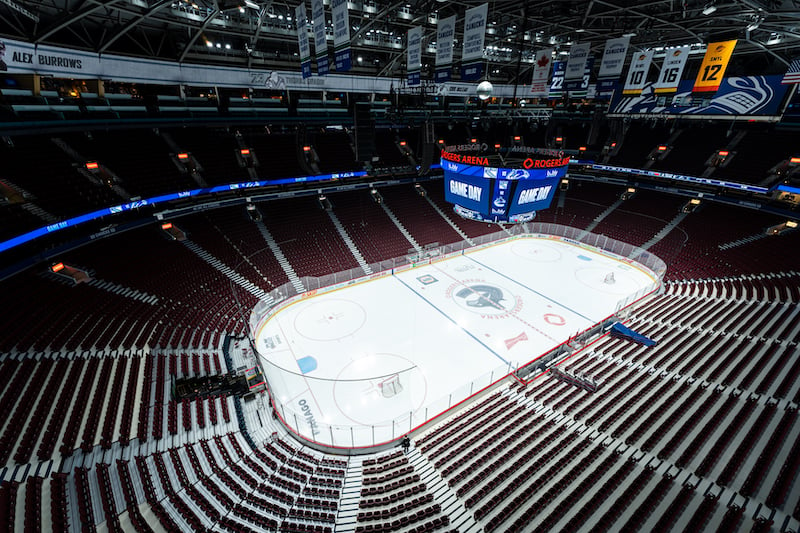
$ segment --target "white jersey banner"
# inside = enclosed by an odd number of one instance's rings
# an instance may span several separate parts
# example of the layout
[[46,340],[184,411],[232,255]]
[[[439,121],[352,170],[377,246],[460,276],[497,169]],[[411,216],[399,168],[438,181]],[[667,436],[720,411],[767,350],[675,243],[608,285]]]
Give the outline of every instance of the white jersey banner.
[[676,92],[689,55],[690,47],[687,46],[667,50],[658,80],[654,86],[654,93],[667,93]]
[[623,88],[623,94],[628,95],[637,95],[641,93],[644,86],[647,81],[647,77],[654,53],[654,50],[650,49],[642,52],[636,52],[633,54],[625,84]]

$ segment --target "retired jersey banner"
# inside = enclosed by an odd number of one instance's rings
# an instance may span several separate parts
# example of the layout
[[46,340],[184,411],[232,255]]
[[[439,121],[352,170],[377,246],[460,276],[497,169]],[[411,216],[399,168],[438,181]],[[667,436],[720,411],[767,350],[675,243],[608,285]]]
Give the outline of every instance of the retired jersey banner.
[[437,26],[435,73],[435,81],[438,83],[446,82],[451,79],[451,75],[453,55],[453,44],[456,20],[456,16],[453,15],[444,19],[439,19]]
[[421,49],[422,27],[418,26],[408,30],[407,35],[407,80],[409,85],[419,85],[421,81],[420,77],[421,63]]
[[349,15],[347,0],[331,0],[334,34],[334,48],[336,71],[341,72],[350,70],[351,66],[350,32]]
[[681,81],[681,76],[685,67],[688,58],[690,47],[687,46],[666,50],[664,60],[658,80],[654,86],[654,93],[669,93],[676,92]]
[[312,10],[313,29],[315,48],[315,55],[317,63],[317,67],[318,75],[322,76],[329,74],[329,66],[327,52],[327,42],[326,27],[325,12],[323,0],[311,0]]
[[311,58],[310,45],[308,35],[308,21],[305,3],[302,3],[295,8],[295,18],[298,37],[299,53],[301,68],[301,74],[303,79],[311,77]]
[[579,44],[574,44],[571,49],[568,60],[566,64],[565,81],[578,80],[583,79],[586,64],[590,51],[591,43],[581,43]]
[[564,93],[564,76],[566,69],[566,61],[553,61],[553,72],[549,87],[548,98],[561,98]]
[[482,61],[484,50],[485,34],[488,11],[488,4],[484,4],[467,10],[465,14],[461,74],[461,78],[467,81],[479,79],[482,75]]
[[623,90],[623,95],[637,95],[641,93],[647,81],[647,77],[654,53],[654,50],[650,49],[642,52],[636,52],[633,54],[625,84]]
[[731,40],[722,42],[710,43],[708,46],[694,85],[693,92],[715,92],[718,90],[736,44],[738,40]]
[[536,53],[532,80],[531,85],[531,96],[548,96],[548,81],[552,59],[553,48],[541,50]]
[[629,46],[630,36],[607,40],[604,48],[604,52],[602,57],[598,74],[598,91],[603,92],[613,90],[622,73],[627,52]]

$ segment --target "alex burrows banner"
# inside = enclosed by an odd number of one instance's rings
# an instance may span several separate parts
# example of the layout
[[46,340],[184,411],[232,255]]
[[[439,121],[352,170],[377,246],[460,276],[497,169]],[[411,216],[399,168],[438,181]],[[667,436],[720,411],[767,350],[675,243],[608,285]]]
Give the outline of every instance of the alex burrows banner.
[[407,35],[407,80],[409,85],[419,85],[421,81],[420,79],[421,61],[421,49],[422,27],[418,26],[408,30]]
[[349,71],[351,66],[350,30],[349,15],[347,0],[331,0],[334,34],[334,49],[336,72],[342,72]]
[[772,76],[752,76],[723,78],[718,91],[710,101],[701,106],[679,105],[682,102],[691,100],[693,80],[682,80],[676,94],[666,97],[655,94],[653,83],[647,83],[640,95],[634,96],[621,95],[613,99],[610,108],[612,114],[694,115],[746,116],[750,115],[767,116],[778,116],[780,106],[789,87],[781,84],[781,75]]
[[709,43],[694,85],[693,92],[716,92],[720,85],[736,44],[738,40],[731,40],[729,41]]
[[654,53],[653,48],[642,52],[636,52],[633,54],[625,84],[623,90],[623,95],[637,95],[641,93],[647,81],[647,77]]
[[437,25],[435,73],[435,82],[440,83],[450,81],[451,77],[453,54],[453,43],[455,30],[456,16],[453,15],[444,19],[439,19]]
[[295,8],[295,17],[298,39],[299,53],[301,69],[301,74],[303,79],[311,77],[311,54],[308,33],[308,21],[305,3],[303,2]]
[[579,80],[583,78],[586,64],[588,59],[591,46],[591,43],[579,43],[571,46],[568,60],[566,64],[566,68],[564,80],[568,82],[575,80]]
[[665,50],[665,57],[658,80],[653,88],[656,93],[669,93],[676,92],[681,81],[681,77],[689,55],[690,47],[688,46]]
[[4,43],[5,51],[1,58],[0,71],[17,72],[50,72],[55,74],[74,75],[78,76],[99,71],[100,63],[98,54],[94,53],[52,47],[44,45],[38,45],[11,40],[0,39],[0,43]]
[[531,96],[547,97],[548,93],[548,81],[552,59],[553,48],[549,48],[536,52],[531,85]]
[[622,73],[629,45],[630,36],[607,40],[604,48],[604,52],[601,61],[598,76],[597,92],[601,93],[613,91],[616,87],[619,79]]
[[323,0],[311,0],[314,39],[315,47],[315,55],[317,63],[317,67],[318,75],[323,76],[329,74],[329,67],[327,51],[327,44],[326,25],[324,4]]
[[485,33],[488,13],[488,4],[484,4],[467,10],[465,14],[461,72],[461,79],[469,81],[476,80],[482,77],[482,60],[484,52]]

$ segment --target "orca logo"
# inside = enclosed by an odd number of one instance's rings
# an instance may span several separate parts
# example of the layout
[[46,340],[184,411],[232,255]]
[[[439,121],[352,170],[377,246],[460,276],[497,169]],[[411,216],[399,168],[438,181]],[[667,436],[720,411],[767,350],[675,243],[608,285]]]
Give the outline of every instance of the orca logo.
[[521,179],[525,179],[529,178],[530,174],[527,170],[517,169],[510,169],[504,177],[510,180]]
[[493,201],[493,205],[499,209],[503,209],[506,205],[506,200],[504,197],[500,196]]
[[465,304],[469,307],[476,308],[481,308],[488,307],[496,309],[505,309],[502,303],[505,300],[503,290],[495,286],[483,284],[476,284],[462,289],[456,293],[456,297],[463,299]]

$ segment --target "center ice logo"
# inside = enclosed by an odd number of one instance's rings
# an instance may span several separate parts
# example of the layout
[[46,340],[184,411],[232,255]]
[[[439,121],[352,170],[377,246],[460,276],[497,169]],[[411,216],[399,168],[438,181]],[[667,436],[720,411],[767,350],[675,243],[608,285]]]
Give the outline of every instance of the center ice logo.
[[500,287],[483,282],[475,282],[467,284],[459,283],[448,290],[448,296],[452,297],[456,304],[463,309],[482,315],[483,317],[500,318],[510,315],[519,310],[521,303],[511,292]]

